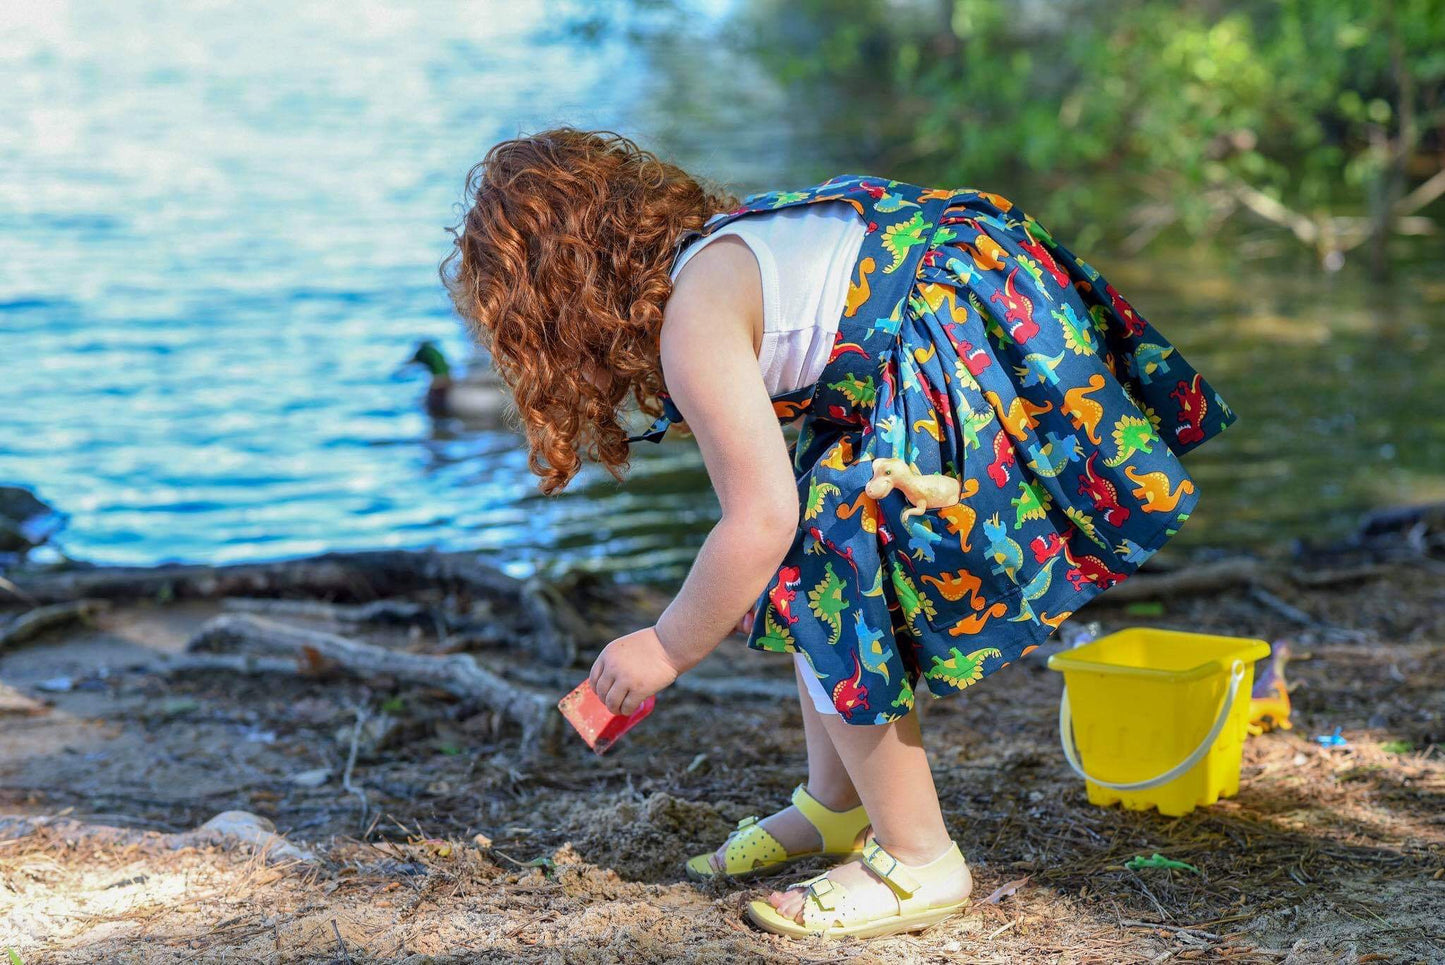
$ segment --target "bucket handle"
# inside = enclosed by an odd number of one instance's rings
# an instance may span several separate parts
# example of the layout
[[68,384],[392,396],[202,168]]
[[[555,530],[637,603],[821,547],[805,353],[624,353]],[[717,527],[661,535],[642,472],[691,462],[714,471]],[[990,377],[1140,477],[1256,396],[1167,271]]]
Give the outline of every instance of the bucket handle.
[[1101,780],[1085,772],[1079,760],[1073,737],[1071,712],[1066,685],[1061,696],[1059,718],[1061,746],[1067,763],[1078,776],[1100,787],[1121,791],[1135,791],[1149,789],[1171,781],[1185,774],[1203,759],[1225,726],[1245,673],[1245,666],[1242,660],[1237,659],[1232,663],[1229,686],[1223,704],[1211,729],[1198,746],[1182,762],[1157,776],[1146,780],[1131,782],[1112,782]]

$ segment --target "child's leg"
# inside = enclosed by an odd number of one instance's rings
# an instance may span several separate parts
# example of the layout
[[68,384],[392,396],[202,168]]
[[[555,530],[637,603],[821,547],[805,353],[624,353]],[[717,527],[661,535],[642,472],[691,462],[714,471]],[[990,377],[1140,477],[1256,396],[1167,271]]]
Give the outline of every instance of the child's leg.
[[[795,663],[795,676],[799,691],[808,759],[807,790],[817,800],[833,810],[845,810],[855,807],[859,802],[858,794],[824,724],[825,716],[818,711],[809,695],[802,668]],[[790,852],[820,847],[820,837],[814,827],[792,805],[759,821]],[[711,857],[714,870],[722,867],[724,845]]]
[[[825,717],[820,720],[872,821],[875,840],[906,865],[924,865],[947,852],[952,842],[943,820],[932,775],[922,743],[916,709],[903,718],[884,725],[850,725],[838,717]],[[894,901],[891,891],[856,860],[837,867],[828,876],[855,891],[872,886],[879,894],[880,904]],[[783,914],[795,918],[802,912],[803,891],[773,892],[768,899]],[[972,886],[967,874],[937,895],[937,899],[966,897]]]

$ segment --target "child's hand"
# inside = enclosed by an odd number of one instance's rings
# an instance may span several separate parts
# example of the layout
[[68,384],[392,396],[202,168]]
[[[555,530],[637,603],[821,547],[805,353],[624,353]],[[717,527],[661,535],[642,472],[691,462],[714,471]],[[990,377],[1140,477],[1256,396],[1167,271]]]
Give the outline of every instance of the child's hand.
[[680,672],[664,650],[654,627],[647,627],[614,640],[603,649],[592,667],[589,679],[593,690],[613,714],[630,715],[645,700],[673,683]]
[[745,613],[735,626],[734,631],[746,636],[750,634],[754,621],[754,613],[751,609]]

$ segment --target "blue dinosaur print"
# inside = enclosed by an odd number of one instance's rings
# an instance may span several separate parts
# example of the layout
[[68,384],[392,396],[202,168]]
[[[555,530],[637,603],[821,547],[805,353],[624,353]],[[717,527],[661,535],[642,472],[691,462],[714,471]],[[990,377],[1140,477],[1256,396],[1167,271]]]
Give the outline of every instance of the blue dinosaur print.
[[[1009,198],[972,187],[927,187],[869,175],[842,175],[802,189],[756,193],[678,240],[679,249],[735,220],[826,201],[846,201],[868,226],[850,277],[854,282],[832,354],[816,382],[773,399],[788,421],[802,413],[791,454],[800,494],[828,493],[816,513],[801,520],[793,544],[755,607],[752,649],[804,653],[848,724],[884,724],[912,711],[918,679],[926,672],[940,684],[935,693],[952,694],[1020,659],[1093,597],[1127,578],[1179,531],[1201,495],[1179,458],[1236,422],[1236,413],[1165,337],[1099,273]],[[900,458],[917,474],[958,480],[958,503],[915,513],[897,489],[875,499],[867,494],[876,459]],[[628,440],[658,442],[682,415],[664,391],[657,397],[664,413],[647,432]]]

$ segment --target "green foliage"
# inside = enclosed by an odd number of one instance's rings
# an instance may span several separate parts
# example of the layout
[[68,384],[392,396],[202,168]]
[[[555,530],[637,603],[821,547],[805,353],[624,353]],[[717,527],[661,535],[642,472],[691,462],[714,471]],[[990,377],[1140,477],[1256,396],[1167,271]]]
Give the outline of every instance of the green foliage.
[[[751,50],[792,91],[801,115],[828,117],[827,142],[855,145],[857,164],[904,177],[1015,193],[1024,206],[1076,229],[1087,223],[1118,223],[1120,204],[1144,203],[1138,212],[1158,224],[1176,222],[1191,235],[1207,234],[1230,215],[1244,210],[1282,225],[1323,254],[1359,244],[1367,232],[1387,227],[1411,185],[1436,171],[1427,155],[1445,143],[1445,5],[1439,0],[1185,0],[1065,0],[1028,6],[987,0],[755,0],[745,14]],[[1361,216],[1354,227],[1330,220],[1341,213]]]

